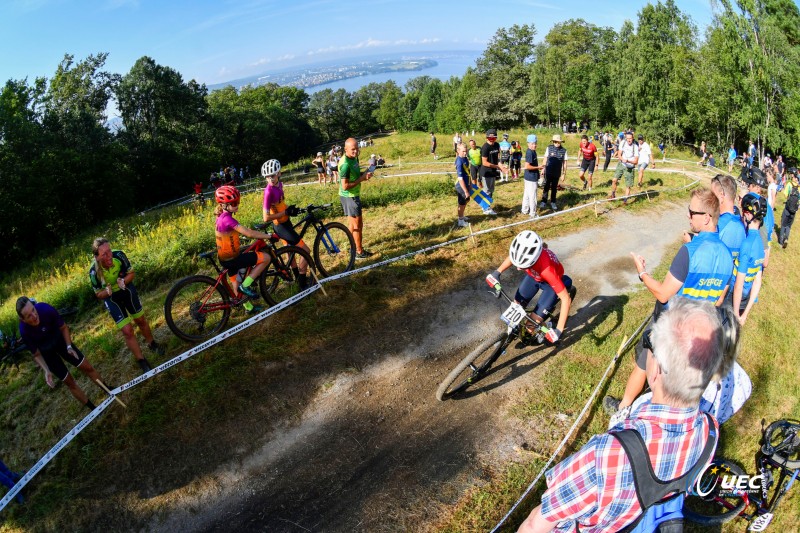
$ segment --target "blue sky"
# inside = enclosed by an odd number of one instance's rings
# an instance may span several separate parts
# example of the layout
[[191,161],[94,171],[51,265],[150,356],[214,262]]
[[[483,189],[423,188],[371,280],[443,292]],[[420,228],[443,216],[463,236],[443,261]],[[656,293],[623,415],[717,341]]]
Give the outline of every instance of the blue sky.
[[[124,75],[143,54],[153,57],[158,63],[175,68],[187,79],[213,84],[276,69],[308,63],[389,52],[435,51],[451,49],[482,50],[498,28],[534,22],[540,40],[556,22],[579,17],[600,26],[611,26],[617,30],[625,19],[634,20],[644,1],[513,0],[497,2],[467,0],[455,2],[428,0],[297,0],[293,2],[266,0],[158,0],[1,0],[0,7],[3,34],[0,41],[0,81],[52,75],[66,52],[81,60],[91,53],[109,52],[106,69]],[[711,21],[711,0],[677,0],[678,6],[702,28]]]

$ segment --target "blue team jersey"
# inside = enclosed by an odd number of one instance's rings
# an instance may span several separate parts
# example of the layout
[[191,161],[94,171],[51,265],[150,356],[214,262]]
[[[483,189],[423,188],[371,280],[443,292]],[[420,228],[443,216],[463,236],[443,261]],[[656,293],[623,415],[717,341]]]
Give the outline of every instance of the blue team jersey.
[[735,267],[734,275],[738,275],[739,272],[744,273],[744,286],[742,296],[743,300],[748,298],[754,281],[757,275],[762,268],[765,257],[762,241],[758,231],[754,229],[749,230],[745,240],[740,248],[740,252]]
[[677,295],[689,298],[714,302],[721,296],[726,285],[730,282],[733,271],[733,261],[731,253],[716,233],[708,232],[701,232],[688,243],[684,245],[689,253],[689,266],[687,274],[682,286]]
[[732,213],[724,213],[720,215],[717,228],[719,236],[723,243],[727,246],[731,253],[734,260],[738,257],[739,249],[746,236],[746,230],[741,218]]

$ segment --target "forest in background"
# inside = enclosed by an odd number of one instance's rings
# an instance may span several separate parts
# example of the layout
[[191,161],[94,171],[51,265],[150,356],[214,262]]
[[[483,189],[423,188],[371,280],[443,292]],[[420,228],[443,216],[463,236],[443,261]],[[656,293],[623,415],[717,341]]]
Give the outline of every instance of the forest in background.
[[[32,245],[56,247],[81,229],[189,193],[192,185],[223,165],[249,166],[254,172],[267,157],[287,162],[306,157],[322,144],[383,130],[416,130],[442,132],[556,125],[569,121],[588,122],[591,130],[634,126],[653,140],[670,144],[705,141],[719,154],[733,143],[741,153],[750,138],[758,144],[760,157],[766,150],[794,161],[800,156],[800,94],[800,13],[792,0],[713,0],[715,19],[702,35],[689,16],[669,0],[643,6],[634,20],[625,22],[619,31],[575,19],[556,24],[539,43],[534,23],[498,29],[474,67],[446,82],[422,75],[400,87],[394,82],[368,84],[354,92],[327,89],[310,96],[300,89],[271,84],[237,90],[231,87],[209,93],[205,85],[183,80],[181,73],[144,56],[125,75],[104,71],[107,52],[77,60],[67,53],[51,78],[8,80],[0,91],[0,181],[3,185],[0,234],[8,256],[0,271],[9,271],[40,251]],[[113,131],[106,126],[110,104],[120,111],[121,126]]]

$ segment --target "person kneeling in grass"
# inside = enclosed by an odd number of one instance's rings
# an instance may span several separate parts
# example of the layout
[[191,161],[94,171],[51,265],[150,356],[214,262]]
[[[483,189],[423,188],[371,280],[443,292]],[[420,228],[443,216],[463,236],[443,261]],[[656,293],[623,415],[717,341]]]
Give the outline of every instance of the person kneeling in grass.
[[[96,407],[70,374],[63,361],[67,361],[96,383],[101,380],[100,376],[78,348],[74,345],[69,328],[56,309],[48,304],[35,302],[24,295],[16,300],[16,311],[20,319],[19,330],[23,341],[32,354],[36,363],[44,372],[45,381],[51,388],[55,388],[54,375],[66,385],[73,396],[83,405],[92,410]],[[109,389],[114,388],[107,385]]]

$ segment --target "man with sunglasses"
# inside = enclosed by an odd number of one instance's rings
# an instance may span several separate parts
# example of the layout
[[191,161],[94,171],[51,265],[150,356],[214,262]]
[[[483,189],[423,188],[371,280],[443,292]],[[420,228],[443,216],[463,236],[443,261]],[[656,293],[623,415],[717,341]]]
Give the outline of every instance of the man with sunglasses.
[[[500,146],[497,142],[497,129],[491,128],[486,131],[486,141],[481,148],[481,159],[480,176],[484,191],[493,198],[496,180],[500,177],[501,173],[508,173],[508,167],[500,163],[499,158]],[[491,208],[487,208],[482,212],[486,215],[496,215],[496,212]]]
[[[691,233],[684,232],[686,243],[681,247],[673,260],[666,278],[660,283],[647,272],[645,259],[639,254],[631,253],[639,278],[657,300],[652,319],[654,324],[673,297],[681,297],[721,304],[731,281],[734,267],[732,254],[716,232],[720,209],[718,199],[710,189],[699,188],[692,191],[687,215]],[[649,351],[641,340],[637,347],[636,366],[628,379],[624,396],[621,401],[608,396],[604,399],[604,408],[612,413],[620,409],[628,408],[641,392],[646,380],[645,365]],[[646,338],[650,333],[647,329],[642,337]]]

